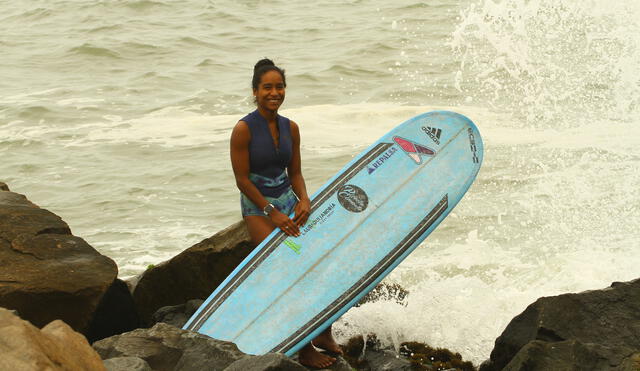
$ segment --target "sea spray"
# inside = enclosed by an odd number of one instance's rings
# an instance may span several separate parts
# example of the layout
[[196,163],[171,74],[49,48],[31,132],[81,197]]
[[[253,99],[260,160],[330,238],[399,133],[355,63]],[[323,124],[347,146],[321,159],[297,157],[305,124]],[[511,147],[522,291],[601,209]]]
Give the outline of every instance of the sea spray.
[[483,0],[470,5],[460,13],[460,21],[452,35],[450,43],[460,61],[460,69],[456,76],[455,86],[477,103],[484,103],[523,117],[527,125],[542,126],[577,125],[599,119],[628,120],[631,114],[636,118],[640,94],[640,35],[640,5],[636,2],[617,2],[612,4],[593,1],[520,0],[516,1]]

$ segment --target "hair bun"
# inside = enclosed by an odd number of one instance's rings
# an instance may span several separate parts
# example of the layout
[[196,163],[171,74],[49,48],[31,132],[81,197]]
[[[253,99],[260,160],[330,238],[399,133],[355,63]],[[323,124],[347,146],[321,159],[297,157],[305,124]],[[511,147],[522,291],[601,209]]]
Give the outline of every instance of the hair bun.
[[270,71],[275,71],[279,73],[282,77],[284,87],[286,87],[285,71],[281,68],[277,67],[273,61],[267,58],[263,58],[256,63],[254,67],[252,81],[252,86],[253,90],[257,90],[259,86],[262,76],[266,73]]
[[274,62],[271,60],[267,58],[265,58],[260,60],[255,64],[254,68],[254,72],[255,71],[262,67],[267,66],[275,66]]

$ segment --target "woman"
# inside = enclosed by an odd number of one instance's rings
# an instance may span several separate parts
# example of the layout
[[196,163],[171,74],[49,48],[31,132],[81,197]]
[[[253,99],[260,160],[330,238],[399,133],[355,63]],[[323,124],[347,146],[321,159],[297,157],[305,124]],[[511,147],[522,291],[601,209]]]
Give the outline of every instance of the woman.
[[[230,155],[237,186],[241,192],[241,200],[242,214],[253,242],[257,247],[275,228],[280,228],[285,234],[295,237],[300,235],[300,228],[307,221],[310,211],[310,204],[301,170],[299,127],[296,123],[278,114],[278,110],[284,101],[286,84],[285,72],[268,59],[262,59],[255,65],[252,86],[257,109],[240,120],[233,129],[230,144]],[[336,362],[334,358],[315,350],[314,345],[333,353],[342,354],[341,349],[333,338],[330,327],[298,352],[300,364],[317,368],[327,367]],[[295,210],[294,219],[287,217]]]

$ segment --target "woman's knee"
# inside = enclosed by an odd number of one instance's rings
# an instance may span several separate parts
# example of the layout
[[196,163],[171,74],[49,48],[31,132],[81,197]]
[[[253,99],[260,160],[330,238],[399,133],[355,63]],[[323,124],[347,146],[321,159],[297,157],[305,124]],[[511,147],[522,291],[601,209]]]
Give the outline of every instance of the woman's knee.
[[275,225],[268,219],[264,217],[260,216],[247,216],[243,219],[245,219],[247,226],[249,234],[253,243],[257,246],[275,229]]

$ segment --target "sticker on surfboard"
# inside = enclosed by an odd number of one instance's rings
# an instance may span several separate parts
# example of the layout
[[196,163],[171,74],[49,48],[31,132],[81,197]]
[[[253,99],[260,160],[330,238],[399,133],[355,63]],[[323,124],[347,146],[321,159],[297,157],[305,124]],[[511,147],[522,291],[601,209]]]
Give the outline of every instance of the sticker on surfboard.
[[393,137],[394,142],[398,144],[403,151],[418,165],[422,163],[422,158],[425,156],[433,156],[437,153],[434,150],[423,145],[406,139],[398,136]]

